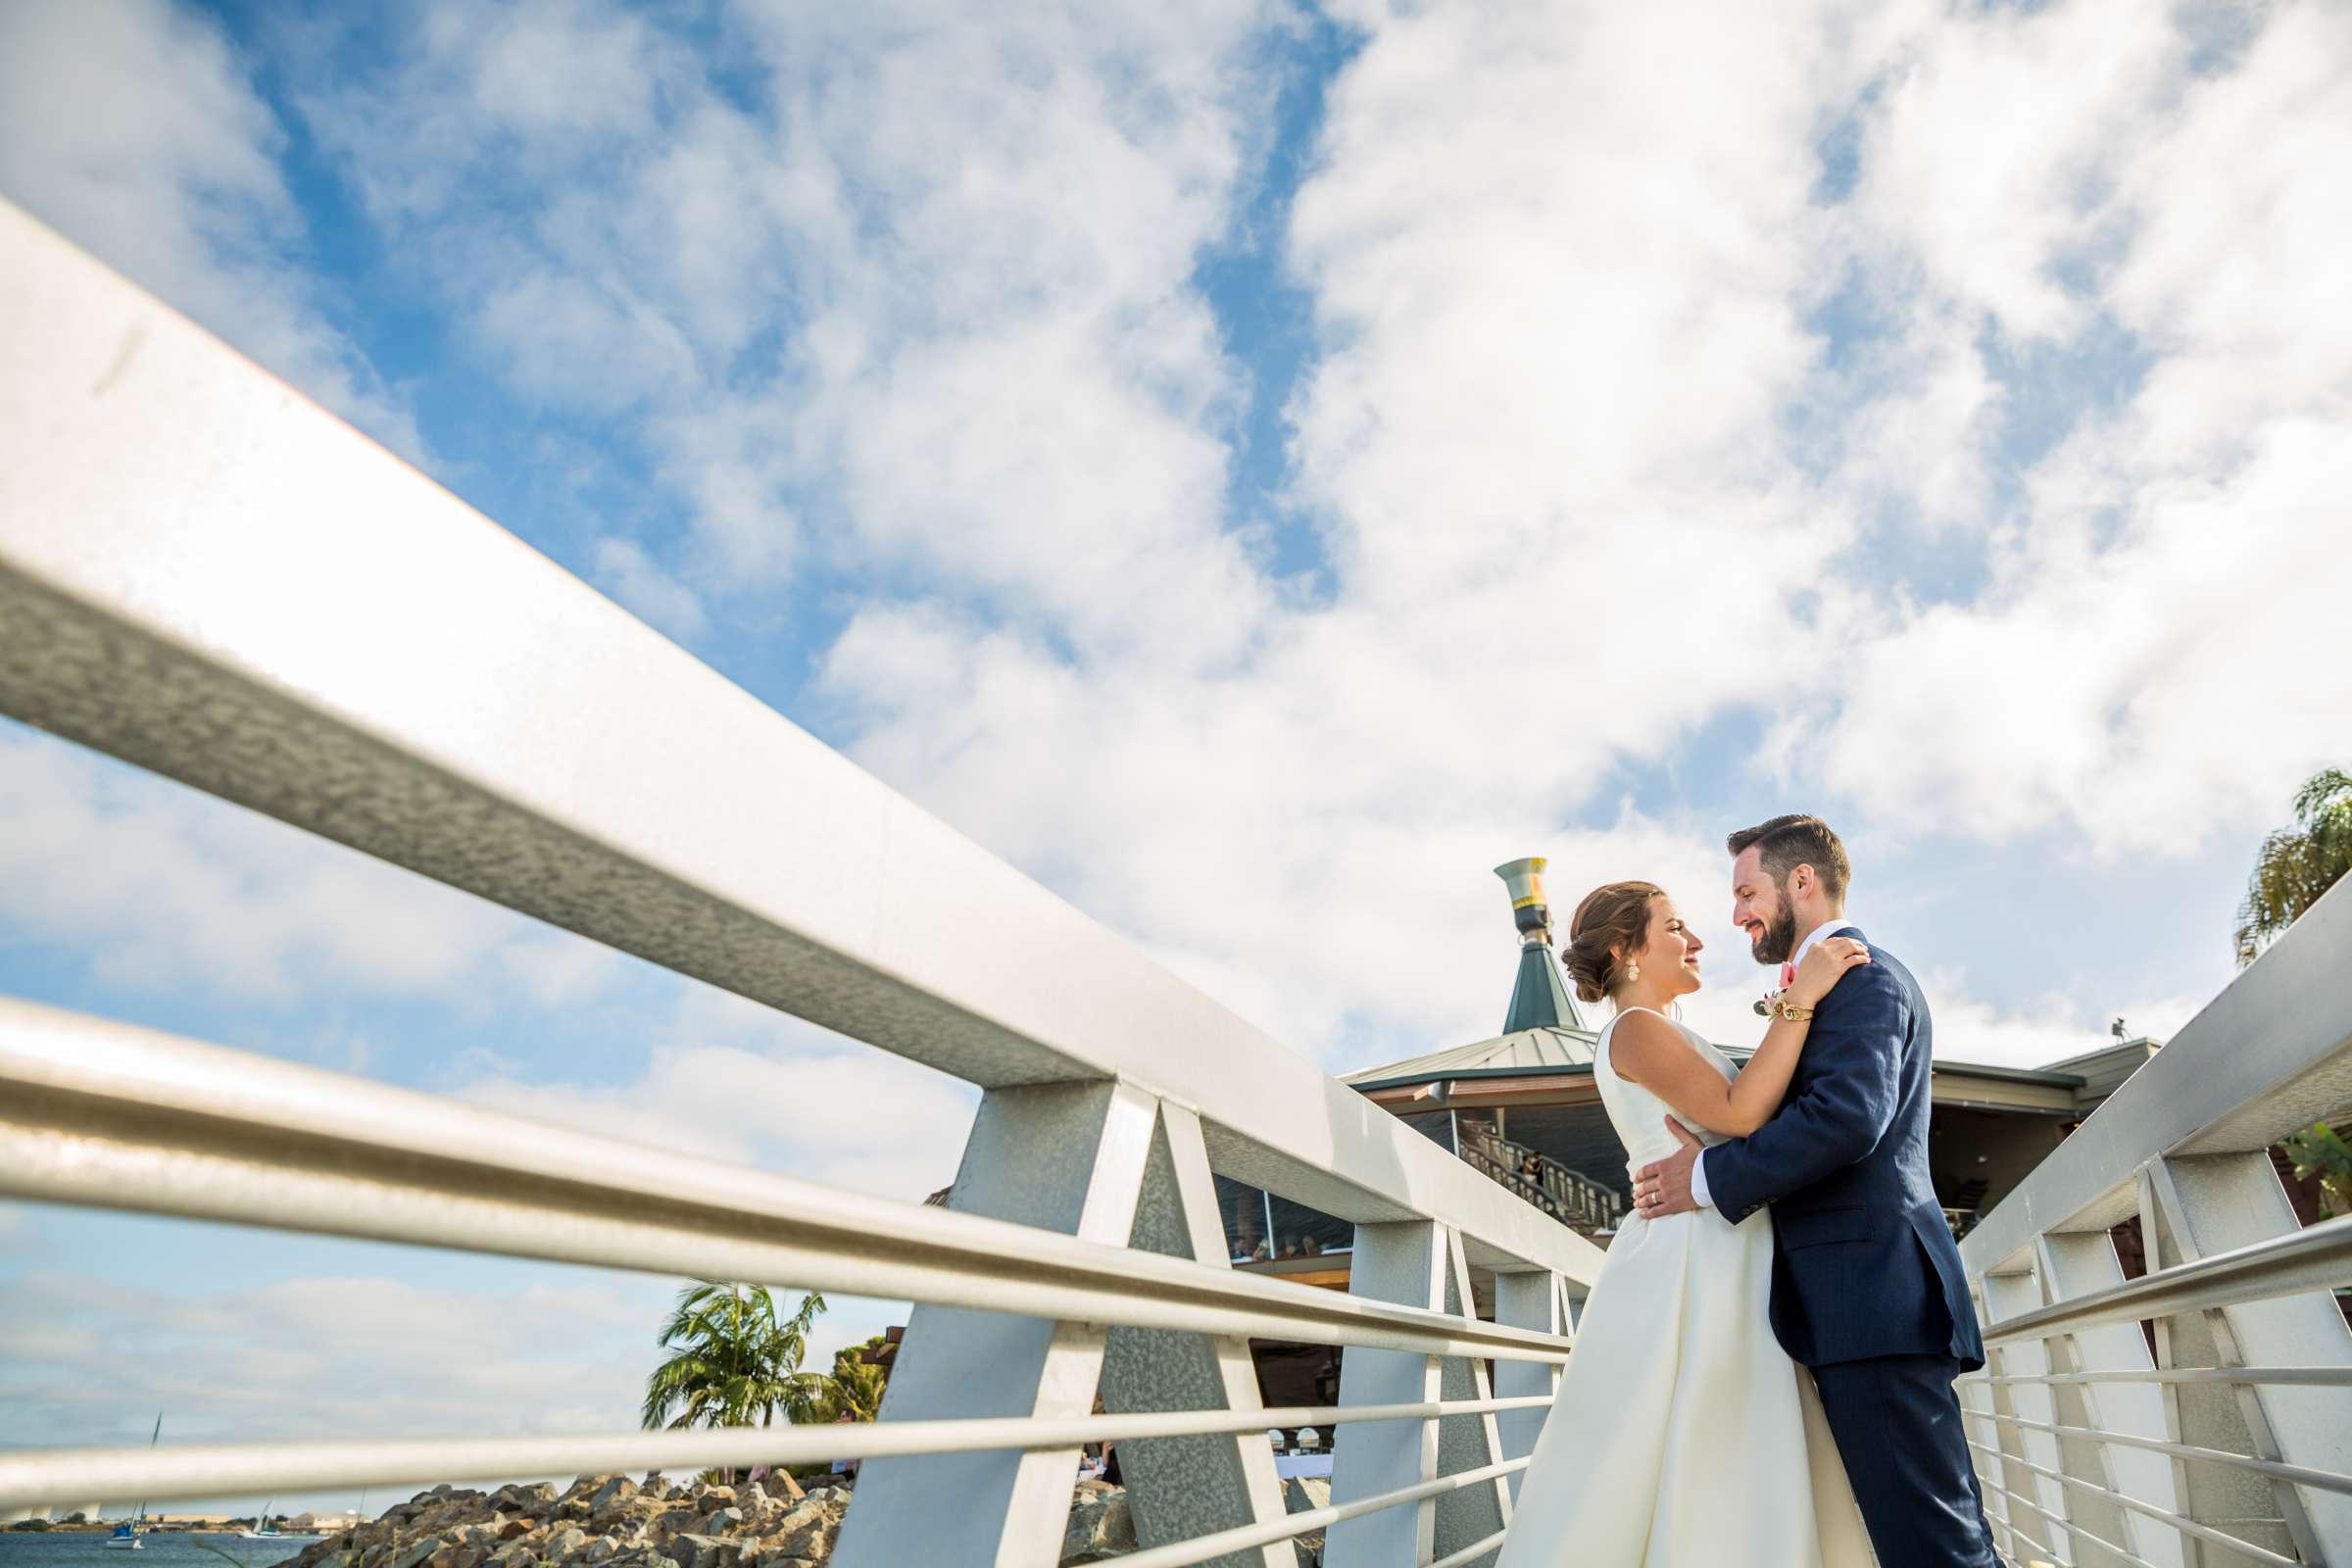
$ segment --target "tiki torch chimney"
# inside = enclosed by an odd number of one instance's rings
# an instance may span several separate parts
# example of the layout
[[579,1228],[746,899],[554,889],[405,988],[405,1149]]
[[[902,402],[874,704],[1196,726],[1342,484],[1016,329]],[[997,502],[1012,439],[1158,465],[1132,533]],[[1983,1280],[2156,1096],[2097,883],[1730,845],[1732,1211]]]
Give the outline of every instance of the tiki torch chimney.
[[1550,914],[1541,875],[1548,862],[1543,858],[1525,858],[1494,867],[1494,874],[1504,880],[1511,900],[1515,926],[1520,933],[1523,947],[1551,945]]

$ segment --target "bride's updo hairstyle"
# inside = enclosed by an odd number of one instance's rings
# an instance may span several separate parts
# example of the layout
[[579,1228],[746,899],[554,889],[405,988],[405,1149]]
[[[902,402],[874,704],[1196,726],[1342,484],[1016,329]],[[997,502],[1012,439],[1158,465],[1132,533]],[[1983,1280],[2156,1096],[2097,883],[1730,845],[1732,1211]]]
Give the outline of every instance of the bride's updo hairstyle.
[[[1600,1002],[1619,986],[1627,963],[1645,946],[1650,917],[1650,901],[1663,896],[1663,889],[1644,881],[1625,881],[1603,885],[1587,895],[1574,911],[1562,960],[1582,1002]],[[1626,956],[1622,961],[1611,950],[1619,949]]]

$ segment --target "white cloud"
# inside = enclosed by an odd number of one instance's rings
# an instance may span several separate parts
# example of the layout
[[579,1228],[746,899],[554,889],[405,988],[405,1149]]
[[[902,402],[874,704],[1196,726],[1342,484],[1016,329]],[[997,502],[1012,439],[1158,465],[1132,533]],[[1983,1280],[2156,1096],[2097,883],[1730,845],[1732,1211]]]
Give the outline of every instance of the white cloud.
[[[54,1268],[0,1281],[0,1357],[22,1440],[41,1431],[43,1416],[67,1415],[73,1427],[120,1421],[122,1411],[167,1409],[183,1442],[270,1437],[467,1434],[632,1426],[667,1286],[624,1276],[558,1273],[506,1291],[467,1292],[363,1275],[297,1276],[251,1288],[182,1290],[134,1262],[102,1283]],[[553,1391],[572,1419],[551,1419]]]
[[[801,490],[822,490],[827,561],[989,600],[1093,645],[1150,646],[1163,659],[1230,649],[1246,637],[1264,591],[1219,517],[1236,381],[1190,277],[1199,253],[1227,224],[1253,99],[1241,47],[1274,17],[1258,0],[1206,0],[1188,6],[998,8],[984,17],[926,2],[838,12],[732,7],[719,20],[739,68],[760,71],[771,107],[744,108],[672,39],[609,8],[436,6],[397,36],[385,70],[301,95],[306,114],[397,241],[413,247],[509,383],[532,398],[596,416],[627,413],[657,470],[689,506],[694,533],[650,612],[674,630],[702,612],[684,602],[772,589],[804,553]],[[484,87],[509,59],[579,61],[589,80],[618,73],[646,85],[612,114],[582,121]],[[605,561],[599,573],[616,584],[647,582],[641,567]]]
[[412,416],[318,308],[318,294],[299,263],[303,226],[275,163],[285,137],[220,25],[171,0],[22,0],[0,8],[0,191],[293,384],[416,461],[424,451]]
[[658,566],[640,544],[623,538],[607,537],[597,541],[591,555],[593,573],[597,582],[641,618],[682,640],[691,639],[705,630],[709,620],[697,596]]
[[467,1054],[451,1064],[456,1098],[637,1143],[913,1202],[953,1181],[977,1101],[976,1092],[941,1073],[847,1041],[771,1009],[697,985],[683,984],[676,1010],[634,1077],[594,1084],[551,1078],[551,1062],[509,1060],[485,1052]]
[[[656,1338],[679,1282],[598,1271],[505,1264],[467,1286],[468,1259],[452,1260],[450,1284],[423,1285],[380,1272],[301,1273],[253,1286],[191,1285],[186,1250],[166,1247],[153,1259],[115,1257],[103,1278],[53,1265],[0,1279],[0,1445],[143,1444],[147,1411],[166,1412],[166,1438],[182,1443],[625,1432],[636,1428],[646,1378],[660,1358]],[[830,1298],[803,1365],[828,1370],[833,1350],[906,1321],[905,1303]],[[352,1504],[349,1493],[285,1502],[288,1507]],[[219,1245],[233,1250],[237,1233],[220,1232]]]
[[[481,976],[505,974],[544,1002],[592,997],[620,960],[608,951],[321,839],[32,731],[0,726],[0,923],[20,934],[79,951],[102,980],[147,992],[192,989],[198,994],[279,1004],[317,996],[474,998]],[[374,1059],[373,1047],[358,1036],[333,1031],[303,1047],[319,1059],[356,1069]]]
[[[1976,304],[2024,332],[2064,335],[2099,310],[2132,330],[2149,365],[2112,411],[2091,406],[2069,437],[2027,471],[2014,513],[1984,515],[1988,586],[1973,600],[1909,611],[1888,635],[1867,628],[1790,735],[1786,766],[1809,768],[1887,818],[1928,818],[1973,838],[1997,838],[2063,824],[2097,850],[2183,851],[2213,834],[2268,824],[2297,778],[2330,759],[2339,716],[2352,708],[2352,649],[2335,609],[2352,585],[2337,514],[2352,464],[2352,325],[2333,305],[2352,222],[2334,188],[2352,150],[2352,29],[2325,7],[2289,6],[2268,15],[2240,60],[2192,75],[2193,39],[2173,13],[2081,1],[2029,16],[1989,10],[1941,29],[1872,133],[1880,196],[1931,217],[1907,228],[1872,213],[1944,307]],[[2105,249],[2062,300],[2056,280],[2094,227]],[[2017,113],[1985,116],[1971,107],[1994,90]],[[1809,739],[1834,711],[1826,742]]]
[[2073,0],[2044,8],[1984,7],[1946,17],[1941,25],[1918,30],[1897,55],[1872,108],[1854,201],[1864,251],[1881,267],[1916,272],[1932,294],[1991,318],[2002,330],[2030,340],[2070,334],[2082,324],[2087,303],[2064,280],[2064,268],[2096,260],[2115,152],[2145,132],[2160,91],[2178,88],[2186,51],[2173,13],[2128,0]]
[[2025,1068],[2042,1067],[2113,1045],[2112,1018],[2123,1017],[2132,1036],[2167,1041],[2211,999],[2180,996],[2144,997],[2107,1016],[2088,1015],[2073,997],[2060,993],[2001,1007],[1969,996],[1965,971],[1941,968],[1919,975],[1934,1011],[1937,1058],[1974,1064]]

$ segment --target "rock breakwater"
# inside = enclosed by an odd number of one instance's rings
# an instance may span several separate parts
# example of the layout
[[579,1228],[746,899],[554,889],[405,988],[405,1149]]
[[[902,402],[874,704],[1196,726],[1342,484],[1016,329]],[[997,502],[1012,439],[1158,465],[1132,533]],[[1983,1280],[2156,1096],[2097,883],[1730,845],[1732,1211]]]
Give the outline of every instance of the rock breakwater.
[[[440,1486],[385,1510],[384,1515],[310,1545],[283,1568],[825,1568],[853,1493],[843,1477],[801,1485],[784,1476],[738,1486],[669,1483],[658,1476],[639,1482],[617,1475],[582,1477],[561,1491],[553,1483],[508,1486],[491,1493]],[[1081,1481],[1075,1489],[1060,1563],[1070,1565],[1103,1561],[1136,1549],[1124,1490],[1096,1481]]]

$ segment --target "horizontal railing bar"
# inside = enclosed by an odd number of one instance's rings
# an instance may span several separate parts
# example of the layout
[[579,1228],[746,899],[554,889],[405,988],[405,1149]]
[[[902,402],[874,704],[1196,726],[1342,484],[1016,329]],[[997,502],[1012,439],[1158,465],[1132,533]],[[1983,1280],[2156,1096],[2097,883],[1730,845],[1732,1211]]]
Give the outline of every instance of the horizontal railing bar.
[[2028,1545],[2043,1555],[2034,1568],[2051,1568],[2059,1560],[2059,1554],[2051,1547],[2027,1533],[2012,1518],[2002,1520],[2002,1528],[2011,1536],[2024,1542]]
[[[2272,1568],[2303,1568],[2293,1559],[2279,1555],[2127,1494],[2058,1471],[1971,1440],[1969,1446],[1986,1456],[2025,1469],[2070,1489],[2095,1495],[2118,1507],[2134,1512],[2181,1533],[2227,1549]],[[2007,1496],[2018,1495],[1992,1482],[1980,1471],[1980,1477]]]
[[1507,1537],[1508,1527],[1434,1561],[1427,1568],[1463,1568],[1501,1545]]
[[883,783],[443,488],[14,207],[0,201],[0,712],[435,880],[981,1086],[1117,1080],[1199,1110],[1213,1163],[1228,1174],[1352,1223],[1432,1218],[1459,1231],[1476,1260],[1593,1279],[1602,1256],[1592,1244],[1478,1174],[1150,956]]
[[168,1498],[272,1490],[285,1493],[523,1474],[586,1474],[694,1467],[808,1464],[848,1457],[872,1458],[993,1450],[1072,1448],[1082,1444],[1477,1414],[1550,1405],[1549,1396],[1360,1406],[1271,1407],[1250,1411],[1132,1412],[1070,1418],[1005,1417],[643,1431],[524,1438],[383,1440],[0,1451],[0,1509],[54,1504],[113,1491]]
[[1119,1556],[1118,1568],[1185,1568],[1233,1551],[1289,1539],[1390,1507],[1458,1490],[1517,1472],[1531,1464],[1531,1454],[1348,1502],[1290,1514],[1286,1519],[1246,1526]]
[[700,1278],[738,1279],[1060,1319],[1485,1358],[1565,1361],[1566,1338],[1428,1311],[939,1208],[884,1200],[624,1143],[400,1089],[8,999],[0,999],[0,1192],[14,1197]]
[[[2130,1568],[2159,1568],[2159,1566],[2047,1509],[2043,1505],[2009,1488],[1980,1477],[1987,1488],[2012,1503],[2025,1508],[2078,1540],[2089,1543],[2114,1555]],[[2038,1549],[2048,1550],[2039,1542],[2032,1542]]]
[[1997,1424],[2063,1437],[2164,1453],[2178,1457],[2217,1463],[2315,1489],[2352,1494],[2352,1476],[2220,1450],[2088,1428],[2044,1423],[1995,1412],[1973,1412]]
[[2352,1367],[2217,1367],[2071,1373],[1988,1375],[1977,1374],[1958,1380],[1999,1384],[2218,1384],[2275,1386],[2352,1386]]
[[1984,1326],[1983,1337],[1988,1345],[2079,1332],[2083,1329],[2333,1288],[2352,1281],[2352,1216],[2346,1216],[2145,1275],[2141,1278]]

